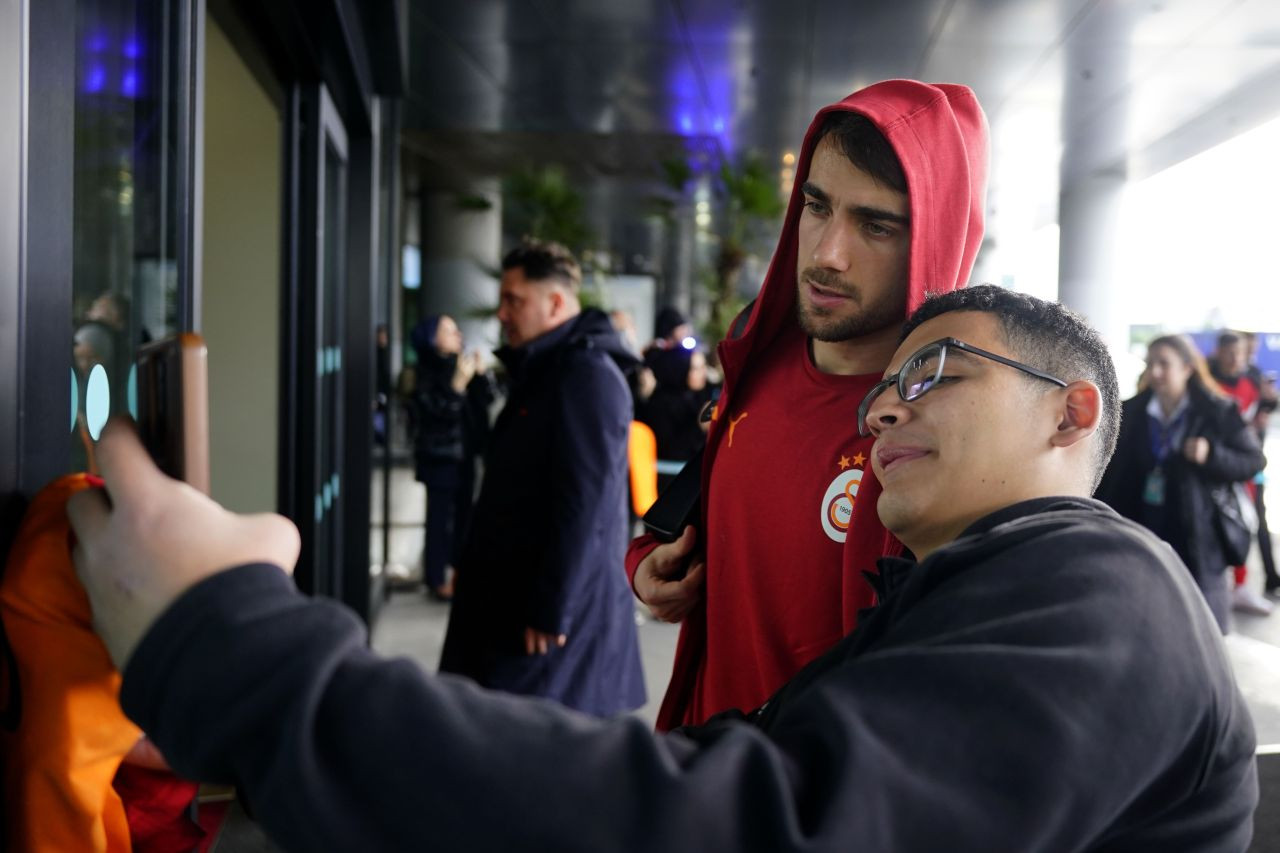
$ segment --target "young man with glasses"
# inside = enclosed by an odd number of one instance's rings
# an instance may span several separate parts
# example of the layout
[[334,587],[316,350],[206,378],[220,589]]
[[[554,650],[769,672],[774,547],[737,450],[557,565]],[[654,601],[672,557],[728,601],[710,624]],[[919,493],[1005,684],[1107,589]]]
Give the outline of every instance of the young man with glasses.
[[1186,569],[1156,537],[1089,497],[1114,446],[1120,409],[1114,367],[1098,335],[1061,306],[985,285],[937,297],[914,315],[882,381],[862,404],[882,488],[878,514],[917,558],[881,560],[881,603],[847,636],[752,713],[724,713],[705,725],[656,736],[639,719],[596,720],[544,703],[491,694],[370,652],[359,620],[332,602],[305,599],[280,569],[297,557],[297,532],[282,518],[235,516],[158,472],[128,429],[112,423],[100,443],[108,493],[79,494],[68,510],[80,542],[76,558],[107,647],[124,674],[121,702],[181,774],[235,783],[271,836],[288,849],[787,851],[864,849],[881,851],[1106,850],[1245,851],[1258,796],[1252,723],[1231,673],[1220,635]]

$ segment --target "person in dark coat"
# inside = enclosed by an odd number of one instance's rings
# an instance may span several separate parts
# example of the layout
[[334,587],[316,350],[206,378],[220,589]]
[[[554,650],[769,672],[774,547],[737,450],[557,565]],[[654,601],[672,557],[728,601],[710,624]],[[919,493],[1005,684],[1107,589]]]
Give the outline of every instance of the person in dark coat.
[[493,428],[473,524],[460,558],[454,602],[440,665],[441,671],[466,675],[487,687],[550,698],[587,713],[606,716],[640,707],[645,697],[631,597],[622,564],[627,538],[627,444],[632,404],[623,371],[636,365],[603,312],[581,309],[576,293],[582,276],[571,254],[554,244],[525,243],[504,258],[498,317],[508,344],[496,353],[508,371],[508,399]]
[[1266,463],[1254,433],[1242,418],[1233,400],[1220,392],[1195,344],[1183,335],[1167,335],[1149,343],[1147,365],[1136,396],[1123,403],[1119,442],[1095,496],[1125,516],[1145,526],[1170,544],[1187,565],[1224,634],[1229,630],[1230,593],[1224,573],[1229,565],[1214,525],[1215,508],[1210,490],[1252,478]]
[[[636,419],[651,427],[655,435],[658,459],[681,462],[691,459],[706,442],[706,425],[700,420],[700,412],[711,399],[712,391],[707,382],[706,358],[701,352],[678,345],[670,348],[653,347],[645,354],[644,363],[655,376],[655,389],[647,399],[636,403]],[[663,475],[658,482],[661,490],[672,475]]]
[[457,554],[456,540],[459,522],[465,523],[474,487],[474,446],[479,439],[473,435],[488,418],[484,408],[490,398],[480,386],[487,386],[487,381],[479,369],[478,353],[463,353],[463,337],[455,321],[447,315],[429,315],[416,325],[410,335],[418,360],[411,410],[413,420],[415,475],[427,488],[427,506],[422,578],[428,596],[444,602],[452,599],[453,587],[450,564]]

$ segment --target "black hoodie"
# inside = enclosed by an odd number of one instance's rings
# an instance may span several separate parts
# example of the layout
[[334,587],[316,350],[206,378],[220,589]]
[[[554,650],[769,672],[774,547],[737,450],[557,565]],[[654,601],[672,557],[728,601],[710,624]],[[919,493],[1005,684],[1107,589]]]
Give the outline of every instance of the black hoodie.
[[921,563],[885,566],[885,601],[853,634],[800,674],[750,724],[725,719],[693,731],[656,736],[637,718],[598,722],[549,705],[484,694],[456,681],[426,677],[411,661],[380,659],[368,649],[357,617],[329,602],[306,600],[281,571],[254,565],[211,577],[183,595],[145,636],[124,674],[122,703],[181,774],[236,783],[272,836],[289,850],[806,851],[1159,851],[1240,853],[1248,847],[1258,795],[1253,727],[1217,631],[1188,574],[1167,546],[1099,503],[1079,498],[1044,498],[994,512]]

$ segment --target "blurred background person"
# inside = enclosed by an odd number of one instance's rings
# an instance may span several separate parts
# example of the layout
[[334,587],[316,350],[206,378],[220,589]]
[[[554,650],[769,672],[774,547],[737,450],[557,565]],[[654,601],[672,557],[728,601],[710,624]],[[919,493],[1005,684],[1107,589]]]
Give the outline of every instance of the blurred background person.
[[1190,570],[1223,633],[1229,630],[1230,593],[1226,576],[1227,561],[1215,527],[1215,505],[1210,489],[1253,478],[1265,461],[1252,429],[1244,422],[1232,400],[1219,389],[1193,342],[1182,334],[1158,337],[1149,344],[1146,369],[1139,383],[1139,394],[1123,403],[1118,445],[1095,496],[1122,514],[1148,528],[1171,545]]
[[[1244,421],[1254,427],[1261,447],[1266,431],[1256,432],[1261,402],[1261,384],[1248,374],[1249,356],[1245,337],[1233,331],[1224,331],[1218,338],[1210,360],[1210,370],[1215,381],[1235,401]],[[1274,606],[1259,590],[1247,584],[1247,567],[1243,565],[1232,566],[1233,581],[1232,606],[1237,611],[1263,616],[1270,615]],[[1252,480],[1244,484],[1250,500],[1257,507],[1257,484]]]
[[[484,390],[470,389],[480,370],[480,355],[463,351],[463,336],[455,321],[447,315],[427,315],[410,333],[418,361],[411,410],[416,479],[427,487],[425,540],[422,560],[424,588],[428,596],[439,601],[451,601],[453,594],[453,561],[457,551],[458,534],[467,522],[474,484],[474,461],[478,437],[466,435],[487,426],[487,401]],[[459,507],[464,503],[463,516],[459,525]]]
[[373,422],[374,441],[381,446],[386,446],[388,438],[389,424],[389,411],[391,395],[390,366],[390,341],[388,327],[384,324],[378,324],[375,333],[375,392]]
[[[693,457],[705,444],[708,424],[702,423],[699,416],[703,408],[712,398],[712,388],[708,382],[706,357],[702,352],[680,346],[669,348],[651,348],[646,355],[645,364],[654,376],[655,389],[646,401],[637,404],[637,419],[652,428],[656,440],[657,456],[660,461],[682,463]],[[667,473],[659,469],[659,491],[674,477],[674,473]]]
[[[1270,418],[1280,401],[1280,397],[1277,393],[1274,373],[1264,372],[1257,363],[1261,337],[1255,333],[1245,332],[1241,334],[1245,341],[1247,356],[1246,374],[1255,384],[1259,390],[1259,401],[1253,424],[1261,446],[1265,449]],[[1264,588],[1268,595],[1280,595],[1280,575],[1276,568],[1270,531],[1267,523],[1265,497],[1266,469],[1255,477],[1255,503],[1258,519],[1258,541],[1264,576]]]

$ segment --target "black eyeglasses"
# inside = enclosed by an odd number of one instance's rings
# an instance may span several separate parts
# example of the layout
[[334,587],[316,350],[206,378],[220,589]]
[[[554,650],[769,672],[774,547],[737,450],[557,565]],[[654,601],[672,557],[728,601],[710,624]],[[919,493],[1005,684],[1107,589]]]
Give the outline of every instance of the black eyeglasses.
[[953,348],[1009,366],[1062,387],[1066,387],[1068,383],[1045,372],[1008,358],[973,346],[954,338],[944,338],[926,345],[907,359],[898,372],[880,381],[867,394],[858,407],[858,427],[860,437],[867,437],[871,434],[867,424],[867,417],[871,407],[880,394],[890,387],[896,385],[899,398],[906,402],[918,400],[937,385],[942,378],[948,351]]

